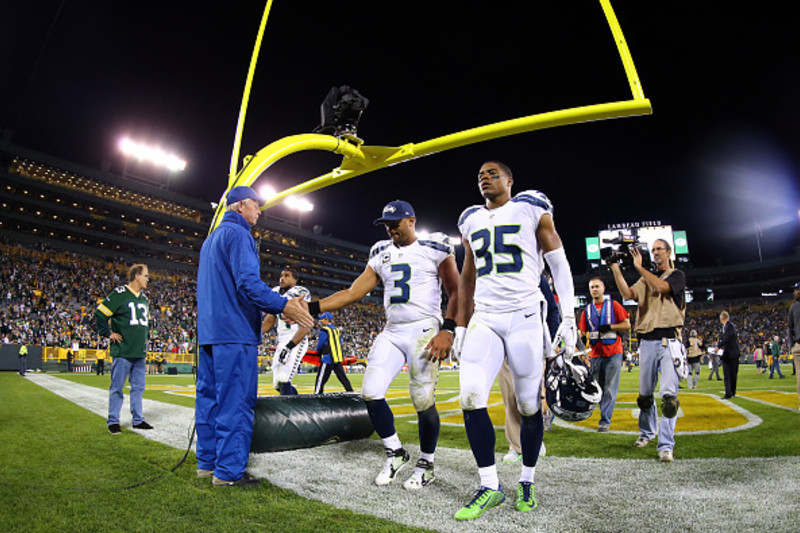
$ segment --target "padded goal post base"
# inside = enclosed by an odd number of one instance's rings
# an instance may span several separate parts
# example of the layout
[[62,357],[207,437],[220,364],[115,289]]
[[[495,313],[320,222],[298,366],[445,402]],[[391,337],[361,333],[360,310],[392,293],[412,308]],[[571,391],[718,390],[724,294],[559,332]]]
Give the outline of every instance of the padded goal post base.
[[374,430],[368,415],[365,402],[358,393],[334,393],[332,394],[260,397],[256,401],[251,452],[257,453],[283,451],[310,447],[337,442],[368,438]]

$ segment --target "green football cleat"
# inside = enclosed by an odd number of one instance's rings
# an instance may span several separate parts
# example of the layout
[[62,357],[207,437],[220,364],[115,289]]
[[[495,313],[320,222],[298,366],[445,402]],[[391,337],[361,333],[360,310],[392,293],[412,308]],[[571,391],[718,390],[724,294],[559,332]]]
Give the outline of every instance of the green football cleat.
[[522,512],[528,512],[534,509],[539,505],[535,497],[535,489],[532,482],[519,482],[517,488],[517,496],[515,504],[515,510]]
[[458,520],[468,520],[478,518],[489,508],[501,506],[505,500],[505,496],[501,485],[496,491],[485,487],[481,487],[474,493],[471,501],[464,507],[459,510],[453,517]]

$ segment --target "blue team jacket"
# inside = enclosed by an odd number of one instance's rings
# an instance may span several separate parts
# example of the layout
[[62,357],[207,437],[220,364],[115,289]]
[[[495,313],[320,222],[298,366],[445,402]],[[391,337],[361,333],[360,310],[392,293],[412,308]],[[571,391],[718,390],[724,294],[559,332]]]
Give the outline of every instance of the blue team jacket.
[[256,345],[261,343],[262,312],[273,314],[282,312],[288,300],[281,296],[261,280],[258,256],[254,239],[250,233],[250,225],[240,213],[226,212],[221,222],[202,245],[199,262],[197,288],[198,324],[198,343],[202,345],[235,343]]

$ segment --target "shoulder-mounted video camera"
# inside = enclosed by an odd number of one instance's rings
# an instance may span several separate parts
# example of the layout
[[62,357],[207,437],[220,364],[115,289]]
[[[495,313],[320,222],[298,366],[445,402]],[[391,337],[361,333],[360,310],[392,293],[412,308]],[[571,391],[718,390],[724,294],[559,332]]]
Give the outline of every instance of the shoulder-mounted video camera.
[[637,236],[633,235],[625,235],[623,232],[619,232],[618,236],[610,239],[603,239],[602,243],[610,246],[600,247],[600,257],[606,264],[619,263],[624,267],[633,267],[633,259],[630,252],[634,249],[638,249],[642,257],[642,266],[647,269],[650,269],[651,261],[647,243],[639,241]]

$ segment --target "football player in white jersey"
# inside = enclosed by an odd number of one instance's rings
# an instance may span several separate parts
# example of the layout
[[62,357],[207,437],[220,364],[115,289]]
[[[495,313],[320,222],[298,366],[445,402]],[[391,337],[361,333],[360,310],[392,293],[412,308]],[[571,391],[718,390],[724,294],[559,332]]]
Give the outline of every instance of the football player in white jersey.
[[[273,387],[282,395],[296,395],[297,391],[291,382],[298,369],[303,356],[308,348],[308,340],[309,328],[286,322],[281,315],[267,314],[262,324],[262,333],[268,333],[275,325],[277,333],[277,341],[272,363],[273,381]],[[306,302],[310,301],[310,292],[305,287],[298,285],[299,275],[293,268],[287,267],[282,270],[278,287],[272,289],[291,299],[301,296]]]
[[[458,292],[458,273],[453,246],[446,235],[436,233],[420,240],[415,233],[415,212],[408,202],[397,200],[386,205],[381,216],[374,224],[384,224],[390,239],[379,241],[371,249],[367,266],[349,288],[309,305],[309,312],[332,311],[361,300],[381,282],[384,288],[384,301],[387,323],[372,345],[362,386],[362,393],[373,425],[384,444],[387,456],[384,467],[374,480],[377,485],[389,485],[410,458],[395,430],[393,414],[385,398],[388,387],[404,366],[408,364],[410,397],[418,416],[421,455],[414,471],[403,487],[413,491],[434,482],[434,454],[439,434],[440,422],[435,403],[435,391],[440,361],[449,355],[454,337]],[[442,320],[441,299],[442,286],[449,297],[445,321]]]
[[505,499],[495,464],[495,432],[487,410],[490,391],[504,359],[508,360],[521,419],[522,470],[517,489],[515,508],[524,513],[537,507],[533,483],[535,468],[543,436],[541,397],[545,344],[543,321],[544,298],[539,287],[544,258],[550,267],[562,317],[559,331],[567,346],[575,346],[574,290],[571,273],[560,238],[554,227],[552,203],[540,191],[528,190],[511,197],[513,179],[511,170],[500,162],[490,161],[483,164],[478,175],[478,186],[486,203],[468,208],[461,214],[458,223],[465,249],[465,257],[460,280],[455,352],[460,354],[460,398],[468,439],[479,469],[480,486],[469,503],[455,514],[455,518],[464,520],[480,517],[485,510],[501,504]]

